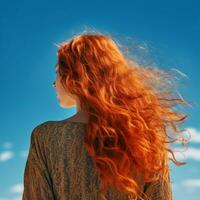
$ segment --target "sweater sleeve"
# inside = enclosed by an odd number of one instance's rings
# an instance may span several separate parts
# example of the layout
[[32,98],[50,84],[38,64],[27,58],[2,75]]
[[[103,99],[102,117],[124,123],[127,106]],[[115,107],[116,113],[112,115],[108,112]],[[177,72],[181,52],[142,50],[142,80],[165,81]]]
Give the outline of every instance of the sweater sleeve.
[[30,146],[28,156],[25,167],[24,174],[24,188],[22,198],[22,200],[33,200],[37,199],[48,200],[54,200],[53,190],[52,187],[51,179],[44,157],[45,159],[44,152],[44,147],[42,144],[41,137],[39,137],[41,131],[40,126],[38,126],[32,130]]
[[147,200],[149,197],[149,200],[173,200],[172,195],[172,191],[170,179],[170,173],[168,176],[168,180],[166,181],[161,178],[158,180],[153,182],[147,183],[144,186],[144,192],[146,196],[145,198],[148,197]]

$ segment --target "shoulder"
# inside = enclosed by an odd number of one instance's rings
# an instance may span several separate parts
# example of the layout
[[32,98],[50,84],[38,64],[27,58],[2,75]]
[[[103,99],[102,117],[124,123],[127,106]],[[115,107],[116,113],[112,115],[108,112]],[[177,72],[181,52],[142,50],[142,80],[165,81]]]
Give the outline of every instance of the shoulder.
[[71,122],[67,120],[48,120],[49,121],[45,121],[35,126],[32,130],[31,138],[38,139],[38,138],[46,140],[51,139],[53,137],[59,136],[59,133],[66,132],[68,132],[75,129],[76,128],[81,126],[83,124],[75,123]]
[[48,137],[48,136],[50,133],[51,132],[57,127],[59,127],[60,121],[52,121],[48,120],[50,121],[46,121],[36,125],[32,130],[31,136],[31,140],[35,140],[42,139],[46,137]]
[[39,124],[38,124],[34,127],[32,131],[32,135],[34,135],[34,137],[35,137],[40,134],[40,132],[47,129],[52,126],[55,122],[53,121],[47,121],[43,122]]

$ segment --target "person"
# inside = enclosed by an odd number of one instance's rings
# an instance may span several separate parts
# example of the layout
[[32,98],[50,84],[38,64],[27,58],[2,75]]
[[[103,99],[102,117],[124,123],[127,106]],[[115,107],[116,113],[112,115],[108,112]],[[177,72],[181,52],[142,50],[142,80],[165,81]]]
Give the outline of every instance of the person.
[[[173,78],[169,72],[151,67],[145,67],[140,65],[133,59],[125,55],[115,40],[109,35],[98,33],[82,33],[73,38],[58,45],[58,61],[56,65],[56,79],[53,84],[61,107],[66,108],[77,106],[77,113],[71,117],[63,120],[43,122],[34,128],[31,135],[30,148],[24,172],[24,183],[23,200],[100,200],[121,200],[125,199],[172,200],[172,194],[169,161],[171,160],[178,166],[186,163],[177,161],[169,145],[172,141],[168,141],[169,137],[166,127],[174,127],[174,133],[178,133],[178,124],[186,119],[185,115],[171,107],[175,104],[188,104],[185,100],[178,98],[171,98],[167,81]],[[162,88],[157,87],[162,84]]]

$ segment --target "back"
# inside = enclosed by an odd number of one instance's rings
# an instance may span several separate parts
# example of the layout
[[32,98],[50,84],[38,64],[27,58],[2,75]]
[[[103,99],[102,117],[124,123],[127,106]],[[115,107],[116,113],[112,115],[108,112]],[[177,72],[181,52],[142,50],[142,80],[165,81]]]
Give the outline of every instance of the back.
[[[100,185],[100,179],[95,169],[93,159],[87,152],[84,142],[84,137],[86,125],[85,123],[69,121],[67,119],[59,121],[47,121],[34,128],[31,135],[31,141],[27,160],[24,173],[24,185],[23,200],[34,200],[36,199],[49,200],[101,200],[99,187]],[[158,199],[161,200],[169,200],[166,194],[170,192],[167,187],[165,196],[159,192],[159,184],[151,184],[147,187],[140,178],[141,189],[146,189],[146,193],[154,200]],[[114,188],[110,187],[106,195],[108,200],[128,200],[128,195],[121,193]]]

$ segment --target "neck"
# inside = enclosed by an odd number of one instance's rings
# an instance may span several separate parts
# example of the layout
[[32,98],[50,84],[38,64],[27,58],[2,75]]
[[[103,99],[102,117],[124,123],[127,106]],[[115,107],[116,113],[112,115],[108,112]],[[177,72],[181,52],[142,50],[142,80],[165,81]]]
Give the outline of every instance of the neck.
[[88,123],[88,117],[87,113],[82,110],[78,110],[76,114],[69,118],[69,121],[80,122],[84,123]]

